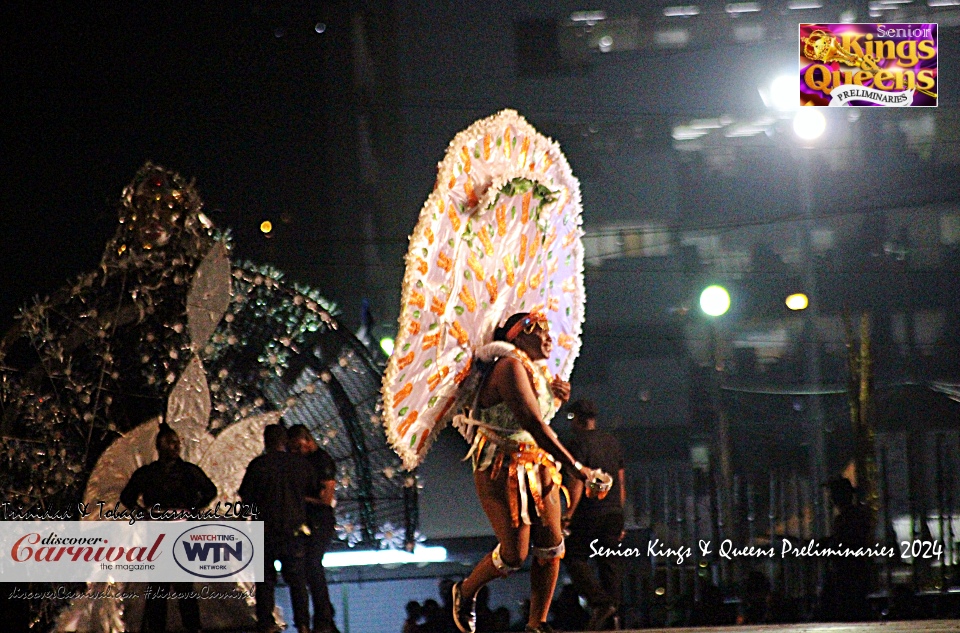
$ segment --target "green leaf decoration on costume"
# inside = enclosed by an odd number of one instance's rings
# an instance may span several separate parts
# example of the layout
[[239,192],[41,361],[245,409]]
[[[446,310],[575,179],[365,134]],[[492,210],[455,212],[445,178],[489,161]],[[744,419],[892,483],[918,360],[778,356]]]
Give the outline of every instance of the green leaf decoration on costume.
[[428,403],[428,407],[432,407],[431,408],[435,405],[439,398],[439,396],[434,396],[429,399]]
[[428,327],[428,331],[432,331],[436,329],[437,328],[439,324],[436,322],[432,322]]
[[405,416],[409,409],[409,407],[402,407],[398,412],[398,416],[401,417]]
[[464,273],[464,275],[465,279],[469,280],[473,277],[471,277],[471,273],[469,270],[465,270]]
[[415,319],[420,319],[421,315],[421,311],[419,309],[415,309],[412,314]]
[[411,449],[415,445],[418,434],[417,433],[413,433],[415,434],[411,437],[410,444]]
[[458,316],[462,315],[464,313],[465,309],[462,305],[458,305],[453,308]]
[[409,350],[412,344],[409,342],[407,343],[405,343],[402,348],[402,351],[405,352]]
[[428,368],[433,364],[433,360],[431,359],[427,359],[423,364],[423,368]]
[[466,356],[466,352],[462,351],[460,351],[455,357],[454,362],[459,362]]

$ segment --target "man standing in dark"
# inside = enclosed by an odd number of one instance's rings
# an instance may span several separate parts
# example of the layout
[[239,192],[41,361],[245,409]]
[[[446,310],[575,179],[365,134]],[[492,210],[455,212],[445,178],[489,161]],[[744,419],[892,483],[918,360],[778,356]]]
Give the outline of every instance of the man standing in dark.
[[256,612],[259,633],[275,633],[280,630],[274,619],[275,593],[278,575],[273,561],[281,561],[283,577],[289,587],[295,626],[298,633],[310,633],[309,618],[309,596],[307,591],[305,569],[308,540],[310,533],[305,498],[318,489],[319,483],[315,470],[305,457],[287,452],[287,432],[282,426],[275,424],[264,427],[265,453],[253,459],[248,466],[238,492],[242,502],[257,506],[258,515],[264,522],[264,582],[256,584]]
[[[217,488],[200,467],[185,461],[180,457],[181,441],[175,430],[165,423],[161,423],[156,439],[157,460],[136,470],[121,493],[120,502],[129,509],[184,510],[203,508],[217,497]],[[198,598],[194,596],[192,583],[168,583],[164,588],[180,594],[178,601],[183,628],[190,633],[198,633],[201,629]],[[146,601],[141,633],[161,633],[166,630],[167,599],[162,598],[151,598]]]
[[581,399],[571,404],[568,410],[575,438],[567,446],[577,460],[614,475],[612,489],[602,498],[584,494],[584,483],[576,477],[569,479],[570,506],[562,517],[569,534],[564,562],[576,591],[587,600],[592,612],[587,630],[600,630],[617,611],[621,600],[623,569],[619,556],[597,557],[599,581],[591,569],[590,558],[592,551],[590,545],[595,539],[597,547],[616,548],[624,536],[625,475],[623,454],[618,442],[613,436],[596,428],[597,407],[591,399]]
[[[872,562],[869,557],[836,555],[829,559],[830,575],[825,584],[823,601],[831,620],[854,621],[870,619],[871,615],[868,600],[872,575]],[[831,479],[827,484],[832,502],[837,512],[833,520],[833,534],[827,541],[830,547],[840,550],[856,551],[870,546],[870,536],[873,532],[873,518],[869,509],[858,500],[856,490],[848,479],[839,476]]]
[[309,524],[312,533],[307,540],[306,575],[313,604],[313,633],[337,633],[322,560],[328,546],[335,533],[335,491],[336,465],[329,453],[320,447],[306,425],[298,424],[288,429],[288,448],[290,452],[304,456],[313,466],[319,478],[319,488],[317,492],[306,497],[306,507]]

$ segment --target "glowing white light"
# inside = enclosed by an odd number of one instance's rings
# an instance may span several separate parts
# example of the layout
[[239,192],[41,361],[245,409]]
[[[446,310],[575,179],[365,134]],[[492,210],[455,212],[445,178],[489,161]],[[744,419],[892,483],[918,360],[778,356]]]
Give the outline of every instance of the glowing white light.
[[417,546],[412,553],[401,550],[386,549],[382,550],[342,551],[325,553],[323,557],[323,564],[325,568],[371,565],[379,565],[411,563],[443,562],[447,560],[447,550],[440,546]]
[[761,10],[760,4],[756,2],[738,2],[734,3],[728,3],[725,7],[725,11],[731,15],[743,13],[758,12]]
[[663,12],[665,17],[692,17],[700,14],[700,10],[698,6],[694,5],[686,5],[682,6],[674,6],[664,7]]
[[316,33],[321,34],[325,32],[326,28],[326,24],[322,22],[318,22],[315,26],[315,29]]
[[770,86],[769,92],[770,100],[774,108],[783,111],[793,110],[799,106],[799,81],[796,76],[786,75],[781,75],[774,79]]
[[712,285],[703,290],[700,297],[700,306],[704,313],[710,316],[720,316],[726,313],[730,306],[730,298],[728,293],[723,287],[716,285]]
[[811,141],[820,137],[826,129],[826,120],[823,114],[815,107],[804,107],[799,109],[793,120],[793,127],[796,134],[800,139]]
[[381,348],[388,356],[392,355],[394,349],[395,341],[393,338],[387,337],[383,337],[379,342]]
[[613,39],[610,35],[606,35],[601,37],[599,41],[599,50],[602,52],[609,52],[612,48],[613,43]]
[[791,0],[788,4],[788,8],[791,10],[799,10],[818,9],[823,7],[823,3],[818,0]]
[[574,22],[585,22],[591,25],[606,19],[606,15],[604,11],[600,10],[595,10],[593,11],[578,11],[571,14],[570,20]]
[[929,7],[955,6],[960,5],[960,0],[928,0],[927,3]]

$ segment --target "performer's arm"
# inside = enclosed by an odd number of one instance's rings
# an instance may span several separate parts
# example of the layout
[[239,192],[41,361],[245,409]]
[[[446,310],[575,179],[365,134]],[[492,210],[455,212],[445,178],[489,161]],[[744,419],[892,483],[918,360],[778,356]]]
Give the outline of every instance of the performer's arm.
[[496,363],[491,379],[500,396],[520,422],[523,429],[531,433],[538,445],[549,453],[556,459],[569,466],[578,478],[585,479],[589,476],[590,470],[582,465],[577,469],[577,461],[561,443],[556,434],[542,419],[539,410],[539,404],[526,369],[520,361],[507,356]]

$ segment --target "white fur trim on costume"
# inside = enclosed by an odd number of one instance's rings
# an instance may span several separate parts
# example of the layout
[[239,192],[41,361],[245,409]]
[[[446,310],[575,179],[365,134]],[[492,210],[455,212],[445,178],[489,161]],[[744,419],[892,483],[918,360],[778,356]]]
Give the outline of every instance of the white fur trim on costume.
[[484,345],[477,349],[474,356],[477,360],[488,363],[508,355],[517,348],[512,344],[504,341],[494,341]]

